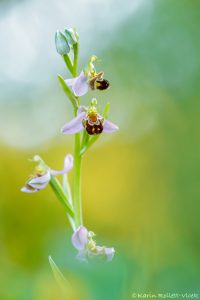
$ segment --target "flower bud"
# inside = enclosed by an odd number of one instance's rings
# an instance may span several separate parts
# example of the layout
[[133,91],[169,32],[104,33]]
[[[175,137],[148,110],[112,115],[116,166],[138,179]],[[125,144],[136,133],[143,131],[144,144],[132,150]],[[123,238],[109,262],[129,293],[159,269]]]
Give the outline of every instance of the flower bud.
[[72,46],[78,42],[78,35],[75,29],[69,28],[70,29],[65,29],[64,31],[64,35],[66,38],[69,44],[72,45]]
[[67,39],[65,35],[59,31],[57,31],[55,35],[55,43],[57,52],[61,55],[65,55],[69,53],[70,51],[70,47]]

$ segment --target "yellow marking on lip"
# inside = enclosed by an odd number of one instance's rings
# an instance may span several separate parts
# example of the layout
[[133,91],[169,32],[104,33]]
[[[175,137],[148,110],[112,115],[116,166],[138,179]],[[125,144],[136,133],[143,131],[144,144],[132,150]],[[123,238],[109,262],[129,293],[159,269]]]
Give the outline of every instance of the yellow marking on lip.
[[98,87],[102,85],[98,82],[95,82],[96,87]]

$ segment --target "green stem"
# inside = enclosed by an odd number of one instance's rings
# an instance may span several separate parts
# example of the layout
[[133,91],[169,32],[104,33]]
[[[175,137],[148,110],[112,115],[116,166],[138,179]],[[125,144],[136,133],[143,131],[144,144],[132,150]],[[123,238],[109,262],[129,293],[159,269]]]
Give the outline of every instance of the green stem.
[[74,54],[73,69],[73,76],[76,77],[77,75],[78,59],[79,50],[79,46],[78,42],[73,45]]
[[76,227],[79,227],[82,223],[82,211],[81,192],[81,165],[80,146],[80,133],[77,133],[75,136],[74,156],[74,198],[73,196],[74,203],[75,221]]
[[83,153],[84,155],[86,151],[98,140],[100,135],[96,135],[92,137],[93,138],[88,139],[88,141],[80,151],[80,155],[83,156]]
[[[80,133],[76,133],[75,135],[74,148],[74,173],[73,198],[73,202],[75,217],[74,216],[76,228],[80,226],[82,223],[82,211],[81,190],[81,161],[80,150],[81,146]],[[79,46],[77,42],[73,47],[74,49],[73,73],[73,76],[76,77],[77,75],[78,62]],[[75,116],[77,116],[77,108],[75,108],[74,113]],[[77,104],[79,105],[79,99],[80,98],[76,97]]]
[[87,144],[88,144],[90,137],[86,130],[85,129],[82,136],[81,149],[81,150],[84,149]]

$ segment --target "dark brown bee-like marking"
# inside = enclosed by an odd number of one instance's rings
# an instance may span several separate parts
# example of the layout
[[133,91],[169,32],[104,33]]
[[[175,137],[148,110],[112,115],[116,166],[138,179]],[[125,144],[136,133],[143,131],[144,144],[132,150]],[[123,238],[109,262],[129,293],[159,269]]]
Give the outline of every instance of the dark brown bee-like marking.
[[94,124],[94,125],[89,124],[88,120],[86,120],[85,127],[86,130],[89,135],[91,135],[100,134],[103,130],[103,126],[100,122],[98,125]]
[[106,90],[110,85],[108,81],[109,80],[103,79],[99,79],[101,80],[96,80],[95,83],[96,89],[101,90]]
[[104,119],[101,117],[99,117],[97,113],[89,113],[85,119],[83,119],[83,125],[89,135],[93,135],[100,134],[103,130],[103,123]]
[[104,73],[103,72],[99,72],[99,73],[95,75],[91,78],[90,78],[89,82],[88,82],[91,89],[94,90],[96,89],[101,90],[105,90],[110,86],[109,81],[103,78]]

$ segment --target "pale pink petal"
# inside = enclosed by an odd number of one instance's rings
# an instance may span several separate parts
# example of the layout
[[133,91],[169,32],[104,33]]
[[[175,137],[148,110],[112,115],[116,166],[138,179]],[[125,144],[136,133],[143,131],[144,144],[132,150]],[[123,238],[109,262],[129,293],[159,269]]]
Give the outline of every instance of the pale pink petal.
[[49,182],[51,177],[49,169],[45,174],[41,176],[35,177],[29,180],[28,183],[31,187],[38,189],[42,189],[46,187],[46,186]]
[[111,261],[113,259],[115,252],[114,248],[104,248],[105,253],[107,258],[107,261]]
[[71,154],[67,154],[64,161],[64,166],[63,170],[58,171],[54,170],[50,170],[50,172],[52,175],[56,175],[68,173],[73,167],[73,156]]
[[89,88],[88,84],[88,80],[87,75],[86,77],[83,71],[82,71],[79,76],[71,79],[66,79],[65,82],[66,83],[68,87],[72,88],[73,93],[74,91],[75,96],[82,96],[87,93]]
[[27,193],[34,193],[40,191],[36,189],[27,188],[29,187],[25,186],[21,188],[21,191]]
[[117,125],[105,119],[103,125],[103,132],[107,133],[111,133],[117,131],[119,128]]
[[66,173],[70,171],[73,167],[73,163],[74,159],[72,155],[71,154],[67,154],[64,161],[64,172]]
[[88,111],[88,107],[84,106],[79,106],[78,110],[77,111],[78,116],[80,113]]
[[83,70],[78,77],[74,80],[72,85],[72,89],[76,97],[77,96],[82,96],[88,92],[88,88],[89,89],[87,76],[84,75]]
[[88,231],[85,227],[81,225],[73,234],[72,237],[72,243],[75,248],[80,251],[84,249],[88,242]]
[[70,79],[68,79],[64,80],[68,87],[72,88],[73,84],[74,84],[78,77]]
[[87,113],[83,112],[81,113],[77,116],[78,117],[73,118],[70,122],[66,123],[61,130],[62,133],[65,134],[72,134],[80,132],[83,130],[84,130],[83,123],[82,125],[82,120],[85,118],[86,114]]
[[33,188],[39,190],[43,189],[48,185],[49,181],[42,183],[32,183],[28,182],[29,185]]

